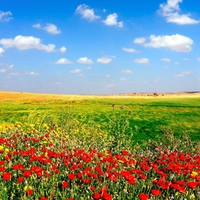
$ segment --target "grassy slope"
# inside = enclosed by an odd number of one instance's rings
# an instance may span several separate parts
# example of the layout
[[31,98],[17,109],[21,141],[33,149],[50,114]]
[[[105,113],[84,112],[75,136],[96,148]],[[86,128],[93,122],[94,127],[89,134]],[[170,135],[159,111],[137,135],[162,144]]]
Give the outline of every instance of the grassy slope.
[[[146,140],[150,138],[155,138],[155,136],[161,134],[161,126],[165,126],[174,131],[177,136],[185,132],[189,134],[193,140],[200,140],[200,95],[168,95],[156,97],[142,96],[88,96],[80,95],[82,96],[72,95],[54,95],[19,93],[10,93],[0,92],[0,124],[4,121],[14,123],[18,121],[24,121],[32,123],[38,118],[42,119],[51,117],[56,123],[64,119],[67,115],[71,115],[86,123],[91,120],[93,120],[97,123],[101,124],[101,128],[109,129],[109,124],[117,120],[122,127],[126,119],[130,124],[127,130],[126,129],[128,135],[130,131],[134,131],[136,140]],[[114,103],[116,105],[114,109],[110,106]],[[132,114],[128,115],[130,110],[132,110]],[[119,108],[123,105],[124,109]]]

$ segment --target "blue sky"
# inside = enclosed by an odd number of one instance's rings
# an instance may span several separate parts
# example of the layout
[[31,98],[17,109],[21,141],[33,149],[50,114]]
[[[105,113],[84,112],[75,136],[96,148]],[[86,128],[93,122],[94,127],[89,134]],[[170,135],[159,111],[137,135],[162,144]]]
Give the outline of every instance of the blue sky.
[[200,0],[156,0],[152,1],[142,0],[62,0],[35,1],[27,0],[0,0],[0,90],[26,92],[72,94],[105,94],[124,93],[196,91],[200,89]]

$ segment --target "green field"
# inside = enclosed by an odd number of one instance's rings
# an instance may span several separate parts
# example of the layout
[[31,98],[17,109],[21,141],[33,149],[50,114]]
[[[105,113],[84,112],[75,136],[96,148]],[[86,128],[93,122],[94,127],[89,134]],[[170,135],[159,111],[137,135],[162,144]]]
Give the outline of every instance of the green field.
[[66,200],[95,200],[99,199],[106,200],[145,200],[149,199],[154,200],[172,199],[176,200],[191,199],[199,199],[200,163],[200,99],[198,95],[132,96],[106,96],[38,95],[18,93],[0,93],[0,199],[5,200],[11,199],[22,200],[34,199],[39,200],[61,199]]
[[[102,130],[104,129],[112,134],[113,126],[115,126],[115,131],[121,131],[123,130],[126,135],[130,135],[134,141],[138,141],[152,139],[162,135],[162,130],[166,129],[174,132],[175,136],[181,137],[184,134],[188,134],[193,141],[200,141],[200,97],[182,97],[178,96],[173,98],[165,96],[153,97],[122,97],[124,96],[116,97],[109,96],[101,97],[97,96],[89,97],[79,97],[72,99],[27,99],[29,98],[21,99],[12,99],[0,101],[0,123],[7,122],[11,123],[24,122],[35,123],[35,121],[39,119],[41,123],[47,120],[61,125],[69,116],[79,120],[82,124],[95,123],[100,125]],[[112,107],[113,103],[116,106]]]

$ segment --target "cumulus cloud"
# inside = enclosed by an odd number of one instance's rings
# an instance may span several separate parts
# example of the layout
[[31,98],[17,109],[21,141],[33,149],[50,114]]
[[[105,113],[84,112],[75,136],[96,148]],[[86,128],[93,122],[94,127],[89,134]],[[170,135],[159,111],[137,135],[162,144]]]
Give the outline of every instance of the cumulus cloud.
[[120,78],[121,81],[127,81],[129,79],[125,78]]
[[36,72],[31,71],[33,72],[16,72],[10,73],[9,72],[8,77],[15,76],[37,76],[40,74]]
[[167,3],[160,4],[160,8],[159,12],[162,16],[166,17],[166,21],[171,23],[175,23],[180,25],[193,24],[199,24],[200,22],[200,20],[196,20],[190,17],[192,15],[188,14],[180,14],[179,12],[181,11],[179,5],[183,0],[167,0]]
[[31,76],[38,76],[39,74],[40,73],[32,72],[27,72],[24,74]]
[[168,48],[171,50],[181,52],[188,52],[192,50],[193,40],[190,38],[182,35],[176,34],[174,35],[157,35],[159,36],[152,35],[149,37],[149,41],[150,42],[142,44],[146,47],[161,48]]
[[39,29],[42,28],[40,23],[36,24],[35,24],[31,27]]
[[127,74],[132,74],[132,71],[130,70],[123,70],[120,72]]
[[142,37],[138,38],[136,38],[133,42],[136,44],[144,44],[146,40],[146,38]]
[[51,23],[47,23],[46,26],[42,27],[41,24],[37,23],[39,24],[34,24],[32,27],[39,29],[42,29],[46,31],[51,34],[60,34],[61,32],[57,27],[57,26]]
[[56,25],[50,23],[46,25],[43,29],[47,31],[48,33],[55,34],[60,34],[61,31],[59,30],[58,29]]
[[170,62],[171,60],[168,58],[161,58],[162,61],[166,62]]
[[150,64],[150,63],[149,59],[145,58],[141,58],[139,59],[135,59],[134,61],[135,63],[144,64],[148,64],[146,65]]
[[88,5],[82,4],[78,6],[76,10],[76,13],[81,15],[82,17],[83,18],[88,20],[89,21],[93,21],[100,18],[100,16],[95,15],[94,10],[89,7]]
[[0,21],[3,22],[8,22],[12,19],[11,15],[12,17],[12,13],[9,11],[6,12],[0,11]]
[[60,48],[60,52],[63,53],[65,53],[67,50],[67,48],[63,46],[63,47]]
[[183,77],[190,74],[195,73],[192,71],[184,71],[180,72],[181,73],[174,75],[177,77]]
[[108,78],[110,78],[112,76],[108,74],[104,74],[106,75],[103,77]]
[[15,39],[10,38],[6,38],[0,39],[0,43],[5,49],[15,47],[20,50],[24,50],[33,49],[43,50],[47,52],[54,52],[55,50],[55,45],[53,44],[44,45],[41,41],[40,38],[38,38],[31,36],[25,36],[19,35],[14,38]]
[[197,58],[197,61],[200,61],[200,58]]
[[6,69],[0,69],[0,73],[5,73],[6,71]]
[[97,62],[104,64],[107,64],[111,62],[112,60],[113,59],[106,56],[103,57],[99,58],[98,57]]
[[70,73],[80,73],[82,71],[79,69],[74,69],[76,70],[71,70]]
[[108,15],[106,19],[102,21],[105,25],[110,26],[116,26],[122,28],[123,26],[123,21],[119,22],[117,21],[118,15],[115,13]]
[[14,73],[9,73],[8,76],[18,76],[22,75],[22,73],[16,72],[12,72]]
[[78,59],[77,62],[83,64],[93,64],[93,61],[92,60],[87,58],[88,57],[82,57]]
[[59,60],[54,63],[56,64],[70,64],[74,63],[65,58],[62,58],[60,59]]
[[104,87],[106,88],[111,88],[115,86],[114,84],[109,84]]
[[6,52],[5,51],[1,46],[0,49],[0,55],[1,57],[2,53]]
[[138,53],[138,51],[132,48],[127,48],[123,47],[122,50],[129,53]]
[[85,69],[87,70],[91,70],[93,68],[91,67],[86,67]]

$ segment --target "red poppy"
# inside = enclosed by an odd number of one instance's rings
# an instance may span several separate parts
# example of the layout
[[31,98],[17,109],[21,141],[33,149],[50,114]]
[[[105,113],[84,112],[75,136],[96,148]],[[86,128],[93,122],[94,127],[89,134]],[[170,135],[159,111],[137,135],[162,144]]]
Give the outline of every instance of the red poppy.
[[29,195],[32,195],[33,194],[33,190],[29,190],[31,189],[27,190],[26,189],[26,193]]
[[24,179],[23,177],[19,177],[18,180],[19,183],[22,183]]
[[24,171],[23,175],[25,175],[23,176],[27,178],[30,177],[32,174],[33,173],[29,170],[25,171]]
[[43,196],[42,197],[41,195],[40,200],[49,200]]
[[95,186],[90,186],[90,188],[93,192],[96,188]]
[[157,196],[161,195],[163,193],[159,190],[151,190],[152,195]]
[[3,179],[4,181],[11,180],[11,172],[5,172],[3,175]]
[[73,174],[69,174],[68,177],[70,180],[75,180],[76,178],[77,177]]
[[103,199],[106,200],[112,200],[112,196],[106,192],[107,193],[103,193]]
[[64,181],[62,183],[62,187],[65,188],[69,187],[68,186],[68,182]]
[[148,200],[149,196],[146,194],[143,193],[139,194],[139,196],[140,200]]
[[196,182],[189,182],[188,185],[189,188],[194,189],[198,186],[198,183]]
[[97,199],[97,200],[101,198],[101,194],[96,192],[97,193],[95,193],[92,195],[93,199]]

